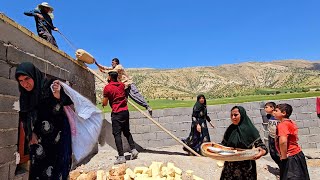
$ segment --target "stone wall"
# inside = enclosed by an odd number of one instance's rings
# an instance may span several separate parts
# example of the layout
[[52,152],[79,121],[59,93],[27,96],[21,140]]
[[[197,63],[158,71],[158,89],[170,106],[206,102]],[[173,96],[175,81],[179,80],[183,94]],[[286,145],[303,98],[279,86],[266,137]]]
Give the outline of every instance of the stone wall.
[[19,25],[4,15],[0,13],[0,180],[14,179],[16,167],[15,159],[16,160],[14,153],[18,150],[17,149],[19,116],[17,111],[13,109],[13,104],[18,101],[19,97],[18,85],[14,76],[16,66],[20,63],[27,61],[31,62],[44,73],[51,77],[55,77],[65,81],[69,81],[73,88],[94,102],[95,102],[95,89],[94,76],[77,62],[63,52],[59,50],[23,27]]
[[[294,99],[274,101],[276,103],[287,103],[293,106],[293,113],[291,118],[296,121],[299,128],[299,144],[304,148],[320,148],[320,120],[317,116],[316,111],[316,98],[304,98],[302,99]],[[177,145],[178,143],[154,124],[148,119],[138,112],[130,112],[130,128],[135,142],[143,148]],[[191,123],[191,118],[192,108],[176,108],[174,109],[154,110],[153,114],[153,118],[179,138],[183,138],[187,137],[190,131]],[[225,104],[221,105],[208,106],[208,113],[213,123],[217,127],[214,129],[208,124],[211,141],[220,142],[227,127],[231,124],[230,115],[230,110],[235,104]],[[251,102],[249,103],[236,104],[242,106],[247,110],[247,113],[259,131],[263,139],[264,136],[264,129],[262,115],[265,115],[263,107],[266,102]],[[106,118],[109,124],[111,123],[110,113],[106,113]],[[109,132],[110,142],[114,141],[111,133]]]

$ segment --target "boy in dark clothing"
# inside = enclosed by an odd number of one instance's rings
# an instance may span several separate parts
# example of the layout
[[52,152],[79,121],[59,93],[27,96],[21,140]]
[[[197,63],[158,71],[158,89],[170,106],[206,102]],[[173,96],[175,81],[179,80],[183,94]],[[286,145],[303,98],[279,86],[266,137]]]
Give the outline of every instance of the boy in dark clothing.
[[114,163],[115,164],[121,164],[126,162],[124,155],[123,145],[122,142],[121,131],[127,139],[131,149],[131,159],[137,158],[139,152],[135,148],[135,144],[131,135],[129,125],[129,113],[128,109],[126,96],[125,91],[125,87],[123,83],[117,81],[118,73],[114,71],[110,71],[108,78],[109,84],[106,85],[103,92],[103,106],[107,105],[109,100],[109,104],[112,109],[111,117],[112,123],[112,132],[114,136],[117,149],[119,155]]
[[28,16],[33,16],[35,19],[37,31],[38,35],[42,38],[46,40],[56,47],[58,47],[58,46],[55,39],[52,34],[52,30],[57,31],[58,31],[58,28],[57,28],[53,25],[51,16],[52,12],[54,9],[48,3],[44,2],[40,4],[39,4],[37,8],[28,12],[23,13]]
[[280,169],[280,163],[281,163],[279,154],[278,154],[275,146],[276,128],[279,122],[273,115],[276,105],[274,102],[267,102],[264,108],[267,115],[268,123],[267,127],[268,133],[268,139],[269,149],[270,155],[274,161],[278,166]]

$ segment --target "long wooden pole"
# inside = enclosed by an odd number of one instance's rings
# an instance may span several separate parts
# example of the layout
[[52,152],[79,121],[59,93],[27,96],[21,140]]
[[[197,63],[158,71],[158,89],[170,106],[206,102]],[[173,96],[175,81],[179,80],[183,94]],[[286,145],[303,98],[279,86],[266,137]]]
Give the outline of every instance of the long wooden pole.
[[[133,103],[129,100],[128,99],[129,104],[130,104],[141,113],[145,116],[151,121],[155,124],[161,129],[169,135],[175,140],[182,145],[192,153],[195,155],[199,157],[201,157],[201,155],[200,155],[187,145],[180,140],[180,139],[175,136],[169,131],[166,129],[160,124],[151,117],[146,113],[143,111]],[[92,73],[99,79],[103,82],[107,84],[108,82],[102,77],[94,71],[88,67],[86,68]]]

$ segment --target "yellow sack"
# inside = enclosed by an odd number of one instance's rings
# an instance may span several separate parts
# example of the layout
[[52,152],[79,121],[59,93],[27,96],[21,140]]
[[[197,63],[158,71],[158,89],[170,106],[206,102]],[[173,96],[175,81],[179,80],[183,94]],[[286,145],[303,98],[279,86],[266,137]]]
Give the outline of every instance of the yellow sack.
[[84,62],[88,64],[93,64],[95,61],[94,57],[89,53],[82,49],[78,49],[76,52],[76,54],[75,54],[77,59]]

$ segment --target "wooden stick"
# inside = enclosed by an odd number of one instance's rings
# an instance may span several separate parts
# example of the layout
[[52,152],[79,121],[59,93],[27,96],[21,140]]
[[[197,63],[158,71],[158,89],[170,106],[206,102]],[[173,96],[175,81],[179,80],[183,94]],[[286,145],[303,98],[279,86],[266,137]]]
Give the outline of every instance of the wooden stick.
[[[180,140],[180,139],[175,136],[169,131],[166,129],[160,124],[151,117],[146,113],[143,111],[133,103],[129,100],[128,99],[129,104],[130,104],[141,113],[145,116],[151,121],[155,124],[161,129],[169,135],[175,140],[182,145],[192,153],[197,156],[200,157],[202,156],[200,155],[187,145]],[[95,72],[88,67],[86,68],[91,72],[99,79],[103,82],[107,84],[108,83],[105,79]]]

